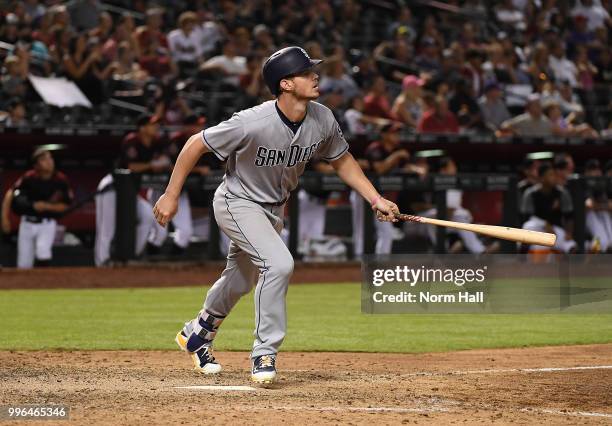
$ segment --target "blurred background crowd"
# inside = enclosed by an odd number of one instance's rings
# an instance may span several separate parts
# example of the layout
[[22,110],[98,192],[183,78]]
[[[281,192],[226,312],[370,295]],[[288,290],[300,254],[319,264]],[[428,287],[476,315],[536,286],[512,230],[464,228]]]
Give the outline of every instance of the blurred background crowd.
[[364,132],[362,116],[396,120],[413,132],[480,133],[598,137],[610,127],[610,84],[612,80],[609,1],[605,0],[510,0],[487,2],[478,0],[450,1],[431,9],[426,1],[413,2],[261,0],[229,1],[120,1],[74,0],[69,2],[32,0],[0,1],[0,57],[2,61],[1,108],[6,112],[5,125],[41,123],[54,113],[43,107],[28,81],[28,75],[64,77],[74,81],[92,103],[94,108],[64,114],[63,119],[81,124],[128,122],[134,118],[107,104],[110,99],[140,106],[163,117],[163,124],[178,124],[191,113],[204,114],[212,124],[239,108],[250,106],[270,97],[262,82],[260,72],[262,61],[277,48],[292,44],[303,45],[312,57],[327,59],[321,70],[322,101],[332,108],[352,133]]
[[[416,1],[296,0],[192,1],[0,0],[0,129],[34,129],[52,125],[94,130],[119,125],[125,140],[113,157],[126,164],[135,140],[160,146],[145,172],[167,172],[188,135],[226,119],[234,112],[272,98],[261,76],[262,63],[273,51],[288,45],[300,45],[314,58],[326,59],[319,69],[321,102],[332,110],[351,146],[351,151],[369,173],[380,175],[402,172],[424,180],[432,173],[454,175],[473,165],[438,150],[415,150],[407,142],[423,137],[444,135],[451,143],[465,138],[498,141],[526,138],[575,141],[573,145],[608,145],[612,137],[612,90],[611,3],[607,0],[483,0]],[[521,177],[519,205],[524,227],[558,233],[562,242],[557,251],[575,251],[571,221],[574,207],[564,186],[574,172],[589,176],[612,175],[611,157],[586,157],[577,161],[562,149],[527,155],[519,168],[515,158],[509,165],[498,158],[490,160]],[[331,228],[325,224],[325,208],[339,204],[350,205],[353,229],[362,229],[359,201],[346,194],[301,191],[304,219],[299,229],[301,254],[345,255],[347,249],[337,241],[322,238]],[[587,194],[588,251],[612,251],[611,194],[599,191]],[[499,223],[499,199],[464,197],[460,190],[446,194],[451,220]],[[74,82],[92,105],[62,108],[46,103],[33,83],[33,77],[61,77]],[[403,192],[392,194],[406,213],[437,215],[431,194]],[[448,241],[449,251],[496,252],[499,247],[465,232]],[[377,226],[376,253],[389,253],[412,229]],[[224,167],[216,162],[202,162],[197,171],[202,174]],[[363,252],[360,232],[353,232],[354,255]],[[327,163],[312,163],[311,170],[330,173]],[[436,232],[426,229],[424,239],[435,245]],[[190,193],[191,204],[206,206]],[[96,181],[110,170],[97,170]],[[195,223],[188,231],[197,234]]]

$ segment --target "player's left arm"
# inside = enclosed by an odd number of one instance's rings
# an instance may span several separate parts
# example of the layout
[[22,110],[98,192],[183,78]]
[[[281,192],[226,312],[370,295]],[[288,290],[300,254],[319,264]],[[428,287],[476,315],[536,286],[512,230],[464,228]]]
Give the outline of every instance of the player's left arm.
[[363,172],[359,164],[349,152],[345,152],[341,157],[330,162],[338,176],[348,185],[356,191],[371,204],[373,209],[376,213],[378,221],[397,221],[394,215],[400,212],[396,204],[382,197],[375,188]]

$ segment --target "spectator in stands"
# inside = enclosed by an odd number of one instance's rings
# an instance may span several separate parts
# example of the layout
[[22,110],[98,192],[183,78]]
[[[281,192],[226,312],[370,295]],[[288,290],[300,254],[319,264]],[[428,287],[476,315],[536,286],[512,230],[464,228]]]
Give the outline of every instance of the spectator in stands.
[[4,62],[6,73],[1,76],[1,92],[5,100],[15,97],[23,97],[27,91],[27,79],[29,68],[28,61],[29,53],[25,51],[21,58],[15,55],[7,56]]
[[427,38],[434,40],[437,46],[441,47],[446,45],[443,33],[439,29],[439,23],[434,15],[430,14],[425,17],[423,21],[422,31],[419,37],[420,40]]
[[[278,49],[274,42],[274,38],[272,36],[268,27],[263,24],[258,24],[253,29],[253,49],[263,56],[268,56],[274,52]],[[311,56],[314,57],[324,57],[322,56]]]
[[13,97],[8,104],[7,112],[0,112],[0,124],[6,127],[23,127],[28,125],[26,118],[26,111],[25,104],[22,99],[17,97]]
[[581,15],[577,15],[574,19],[573,29],[567,39],[567,52],[568,56],[572,57],[575,55],[577,47],[596,47],[595,36],[593,32],[588,31],[587,26],[588,19]]
[[409,65],[413,62],[413,47],[402,38],[398,38],[392,41],[384,41],[377,46],[373,51],[373,55],[381,72],[386,79],[392,81],[401,81],[406,74],[412,74],[417,70]]
[[462,129],[481,129],[483,125],[479,106],[478,105],[474,98],[471,85],[463,78],[459,78],[454,83],[454,89],[451,97],[448,103],[449,109],[455,116],[459,124]]
[[[449,250],[452,253],[459,253],[465,249],[472,253],[478,254],[485,253],[493,253],[499,251],[499,243],[495,242],[486,247],[473,232],[453,230],[449,232],[458,234],[460,238]],[[473,220],[471,212],[462,206],[462,190],[451,189],[446,191],[446,201],[448,212],[448,217],[453,221],[467,223],[471,223]],[[439,161],[438,173],[443,175],[456,176],[457,172],[457,166],[454,160],[449,157],[442,157]],[[436,245],[436,227],[432,225],[427,227],[431,243]],[[437,217],[437,208],[432,208],[422,213],[422,215],[428,217]]]
[[167,47],[168,45],[166,36],[162,31],[164,10],[159,7],[154,7],[146,10],[146,16],[145,25],[140,26],[135,29],[135,37],[137,41],[138,52],[133,52],[136,57],[140,56],[140,51],[144,50],[145,45],[148,44],[151,39],[156,38],[158,41],[160,46]]
[[97,26],[91,29],[88,33],[88,37],[96,37],[101,40],[102,43],[104,43],[111,37],[113,28],[113,20],[111,15],[107,12],[101,12],[99,22]]
[[149,77],[147,72],[141,68],[140,64],[136,62],[134,52],[132,51],[128,42],[124,41],[119,44],[117,61],[113,65],[112,79],[117,83],[122,83],[124,84],[119,86],[124,90],[136,90],[140,96],[142,88]]
[[147,73],[147,75],[159,80],[163,80],[178,76],[180,71],[170,55],[168,49],[160,46],[157,39],[151,39],[142,52],[138,61],[140,68]]
[[203,54],[201,46],[202,34],[198,22],[198,16],[193,12],[183,12],[178,19],[178,28],[172,31],[168,35],[168,46],[173,60],[177,65],[180,71],[183,76],[193,75],[197,69],[202,59]]
[[544,106],[544,112],[552,124],[552,133],[557,136],[566,137],[576,137],[595,138],[599,137],[598,132],[592,128],[589,124],[585,123],[574,125],[572,123],[575,113],[570,113],[567,119],[563,117],[559,103],[554,100],[549,100]]
[[424,112],[417,127],[418,132],[423,133],[459,133],[459,124],[455,115],[448,109],[448,102],[443,96],[436,96],[434,107]]
[[370,87],[364,99],[364,113],[368,115],[392,120],[396,118],[392,112],[388,94],[384,77],[379,75],[374,78]]
[[246,61],[247,72],[240,77],[240,86],[248,96],[250,99],[248,104],[257,105],[259,99],[265,99],[269,98],[270,94],[263,80],[263,76],[261,71],[263,62],[262,56],[252,53],[246,57],[247,63]]
[[551,98],[559,103],[562,113],[567,114],[574,113],[581,118],[584,109],[578,96],[574,93],[570,81],[564,80],[558,83],[555,87],[555,90],[551,93],[550,89],[546,90],[543,92],[546,96],[547,100]]
[[595,76],[595,80],[597,84],[607,85],[607,88],[603,88],[609,92],[611,92],[610,87],[612,87],[612,52],[610,48],[605,48],[600,51],[598,59],[596,63],[597,73]]
[[392,38],[401,37],[405,38],[408,43],[413,43],[417,36],[413,19],[412,13],[409,7],[404,4],[400,9],[396,19],[389,25],[387,30],[388,38]]
[[71,28],[71,24],[70,17],[67,7],[65,5],[57,4],[49,8],[49,12],[52,18],[52,26],[67,30]]
[[511,51],[506,53],[501,43],[495,42],[488,46],[488,60],[483,65],[483,69],[488,69],[493,74],[488,76],[487,81],[489,82],[485,86],[493,80],[499,83],[508,84],[518,84],[519,82],[513,62],[514,53]]
[[67,210],[73,199],[73,194],[68,180],[65,175],[56,170],[54,160],[49,150],[43,146],[36,149],[32,155],[33,168],[24,174],[5,195],[2,205],[1,219],[3,232],[10,233],[11,229],[9,218],[9,210],[18,206],[15,212],[21,216],[18,234],[17,255],[17,268],[32,268],[36,264],[40,266],[49,266],[52,256],[52,249],[55,238],[57,224],[56,219]]
[[242,75],[247,73],[246,58],[241,56],[237,56],[234,41],[231,39],[227,39],[223,45],[223,51],[222,55],[216,56],[211,58],[202,64],[199,70],[206,72],[218,72],[225,77],[223,77],[223,81],[227,84],[235,87],[239,87],[240,78]]
[[592,32],[599,28],[606,26],[612,26],[612,21],[609,12],[603,7],[599,1],[591,0],[577,0],[574,8],[572,9],[571,14],[574,17],[579,16],[583,16],[587,18],[587,29]]
[[550,81],[554,78],[554,74],[550,67],[549,58],[550,54],[547,46],[543,43],[538,43],[533,50],[531,57],[531,61],[528,70],[529,76],[530,74],[532,84],[538,89],[545,82]]
[[99,104],[105,99],[105,95],[102,81],[107,79],[113,70],[117,68],[115,64],[110,63],[106,64],[103,62],[102,49],[98,39],[91,39],[88,41],[85,35],[79,35],[71,40],[69,50],[63,57],[63,66],[68,77],[73,80],[90,101],[95,104]]
[[[554,233],[557,237],[554,248],[560,252],[567,253],[575,251],[576,243],[572,240],[573,223],[572,219],[573,207],[571,197],[565,189],[557,184],[557,176],[551,164],[545,163],[540,166],[538,174],[541,182],[526,190],[521,201],[521,213],[529,218],[523,225],[524,229],[542,232]],[[539,246],[532,246],[532,249],[546,249]]]
[[461,71],[461,72],[470,84],[472,89],[473,96],[479,97],[482,93],[484,86],[484,73],[482,66],[485,58],[481,51],[474,49],[469,49],[466,53],[466,61]]
[[495,8],[495,17],[499,23],[509,30],[520,31],[524,31],[527,27],[524,13],[516,7],[514,2],[511,0],[504,0]]
[[15,44],[19,40],[20,36],[19,29],[19,20],[18,16],[13,13],[7,13],[4,19],[4,25],[0,29],[0,41],[11,44]]
[[577,72],[577,83],[579,87],[587,91],[593,90],[594,86],[595,77],[598,71],[596,67],[591,62],[588,57],[587,47],[582,46],[578,46],[576,50],[576,56],[575,61]]
[[341,59],[337,57],[333,57],[328,59],[324,65],[324,71],[319,83],[319,87],[322,92],[338,89],[345,99],[349,99],[355,96],[359,93],[359,88],[353,79],[345,72],[343,63]]
[[572,87],[577,87],[577,77],[578,71],[575,64],[565,56],[565,48],[563,42],[560,40],[556,40],[553,45],[549,57],[549,66],[553,73],[553,75],[556,81],[568,81]]
[[[380,75],[375,62],[373,58],[369,55],[359,54],[355,60],[355,64],[352,68],[352,77],[359,87],[363,89],[369,88],[377,77]],[[311,55],[311,57],[322,57],[320,56],[315,56]]]
[[[586,211],[586,226],[593,239],[592,240],[591,250],[595,252],[608,252],[612,251],[612,217],[610,201],[606,192],[596,187],[593,188],[588,185],[585,203]],[[603,174],[599,160],[592,159],[586,162],[584,175],[587,177],[602,177]]]
[[396,98],[393,104],[392,111],[393,115],[400,121],[411,128],[416,128],[420,120],[425,108],[422,98],[422,88],[425,83],[425,81],[413,75],[407,75],[402,82],[402,91]]
[[138,53],[140,52],[139,44],[134,32],[135,30],[135,24],[132,16],[128,14],[124,14],[120,18],[115,27],[115,29],[111,37],[107,39],[103,46],[103,53],[106,59],[110,61],[115,61],[117,57],[119,43],[127,42],[133,52]]
[[537,94],[530,94],[525,107],[525,113],[506,121],[502,123],[500,130],[502,135],[516,135],[521,136],[544,137],[552,135],[552,125],[550,121],[546,116],[542,114],[541,97]]
[[415,59],[415,62],[419,69],[424,72],[433,73],[437,72],[440,68],[441,58],[439,49],[435,40],[428,37],[421,38],[420,48],[420,52]]
[[503,122],[511,118],[510,113],[503,99],[503,94],[499,84],[492,82],[486,85],[484,89],[484,95],[480,98],[478,102],[484,123],[489,130],[493,132],[497,131]]

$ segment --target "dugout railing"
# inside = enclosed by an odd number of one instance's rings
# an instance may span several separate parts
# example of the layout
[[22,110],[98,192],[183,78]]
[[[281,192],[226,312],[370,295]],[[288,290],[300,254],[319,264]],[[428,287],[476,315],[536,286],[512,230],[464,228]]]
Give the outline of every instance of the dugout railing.
[[[512,175],[461,174],[456,176],[440,175],[432,175],[424,179],[411,175],[397,174],[369,178],[380,192],[401,190],[432,192],[438,219],[447,219],[446,191],[450,189],[459,189],[465,191],[501,191],[503,195],[502,225],[520,227],[520,216],[518,207],[517,177]],[[115,246],[115,260],[125,262],[134,258],[136,219],[136,195],[142,188],[164,189],[168,180],[168,175],[160,174],[134,174],[122,168],[114,171],[114,178],[117,197]],[[350,188],[336,176],[311,172],[307,172],[300,179],[299,189],[330,191],[346,191]],[[297,255],[299,216],[299,200],[295,191],[288,201],[289,223],[289,249],[293,255]],[[185,183],[186,187],[195,188],[204,191],[215,191],[222,179],[224,173],[218,172],[203,176],[190,175]],[[375,241],[375,233],[373,213],[368,203],[364,203],[364,254],[374,253]],[[211,216],[208,250],[208,259],[219,259],[219,230],[214,219],[212,208],[208,208]],[[446,228],[437,226],[436,253],[445,253]],[[502,252],[513,253],[517,249],[512,242],[502,241]]]

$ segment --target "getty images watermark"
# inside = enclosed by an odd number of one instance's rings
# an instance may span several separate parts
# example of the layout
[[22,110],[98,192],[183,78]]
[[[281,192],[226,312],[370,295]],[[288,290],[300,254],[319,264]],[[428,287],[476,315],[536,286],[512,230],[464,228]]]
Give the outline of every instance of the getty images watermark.
[[382,257],[371,256],[364,259],[362,270],[362,312],[375,314],[396,313],[500,313],[609,312],[612,308],[612,257],[602,256],[597,258],[560,256],[543,262],[538,262],[526,255],[503,255],[485,256],[457,255],[397,255]]
[[421,284],[446,285],[450,284],[460,287],[473,283],[484,283],[486,279],[486,265],[481,268],[471,269],[428,268],[424,266],[417,268],[397,265],[390,269],[381,268],[372,270],[372,285],[377,288],[387,284],[402,284],[409,287],[412,291],[399,291],[398,293],[386,294],[382,290],[373,292],[372,296],[374,303],[484,303],[484,291],[476,291],[471,293],[467,291],[459,291],[455,293],[437,293],[429,289],[425,290],[419,290]]

